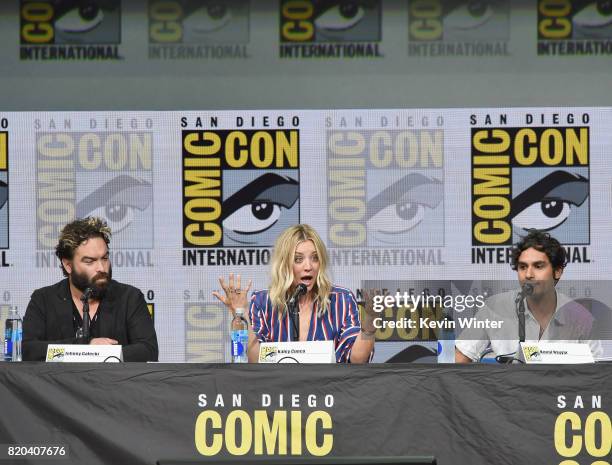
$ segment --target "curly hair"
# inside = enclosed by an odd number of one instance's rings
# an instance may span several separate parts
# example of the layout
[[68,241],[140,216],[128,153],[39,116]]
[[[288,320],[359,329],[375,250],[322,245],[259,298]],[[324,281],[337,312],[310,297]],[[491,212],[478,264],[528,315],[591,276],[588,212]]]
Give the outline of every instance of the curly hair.
[[61,260],[66,259],[70,260],[73,259],[75,251],[79,246],[89,239],[98,237],[103,239],[108,247],[110,242],[111,230],[103,219],[95,217],[85,217],[87,218],[78,219],[64,226],[60,234],[58,243],[55,249],[55,253],[59,260],[64,276],[69,275],[65,269]]
[[518,267],[518,260],[523,251],[532,248],[546,254],[554,270],[567,266],[567,256],[566,251],[562,246],[559,241],[546,232],[534,229],[530,229],[513,248],[511,254],[511,263],[512,269],[516,271]]

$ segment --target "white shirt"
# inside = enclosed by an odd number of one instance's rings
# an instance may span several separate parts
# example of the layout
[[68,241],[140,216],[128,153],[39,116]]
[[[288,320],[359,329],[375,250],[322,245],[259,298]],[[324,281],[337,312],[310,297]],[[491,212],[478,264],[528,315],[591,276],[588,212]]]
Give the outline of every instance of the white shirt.
[[[519,339],[518,316],[516,308],[516,299],[520,290],[513,290],[493,296],[487,300],[486,305],[479,310],[475,317],[478,321],[496,321],[501,323],[500,328],[475,328],[463,329],[457,324],[458,335],[455,343],[458,350],[473,361],[479,361],[489,346],[496,355],[515,355],[519,349]],[[568,342],[581,342],[588,343],[595,358],[601,357],[603,350],[600,340],[590,340],[593,318],[590,312],[581,305],[555,290],[557,298],[557,303],[555,311],[547,327],[540,338],[540,325],[529,309],[527,299],[525,303],[525,336],[526,342],[533,341]]]

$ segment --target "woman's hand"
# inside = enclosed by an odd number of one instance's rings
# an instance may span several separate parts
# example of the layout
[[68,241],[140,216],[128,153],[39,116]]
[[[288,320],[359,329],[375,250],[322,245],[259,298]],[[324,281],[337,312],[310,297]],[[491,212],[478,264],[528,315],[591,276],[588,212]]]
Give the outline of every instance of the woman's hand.
[[213,291],[212,294],[220,301],[229,308],[234,317],[236,308],[241,308],[245,310],[245,318],[249,319],[247,314],[248,300],[248,293],[251,288],[252,280],[249,280],[248,286],[244,290],[241,286],[241,274],[236,275],[236,279],[234,279],[234,273],[229,274],[228,284],[226,285],[225,281],[222,276],[219,276],[219,283],[225,294],[223,295],[217,291]]
[[374,320],[377,316],[377,313],[374,309],[374,303],[375,289],[363,289],[364,309],[363,317],[361,320],[361,329],[364,334],[373,336],[376,331],[376,327],[374,325]]

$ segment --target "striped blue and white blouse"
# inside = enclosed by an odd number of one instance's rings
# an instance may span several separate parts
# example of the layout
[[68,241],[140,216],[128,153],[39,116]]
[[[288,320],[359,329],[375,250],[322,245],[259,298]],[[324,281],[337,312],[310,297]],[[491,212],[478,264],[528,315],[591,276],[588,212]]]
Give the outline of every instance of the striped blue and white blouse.
[[[341,363],[348,363],[353,345],[360,330],[359,310],[353,293],[345,288],[333,286],[329,296],[330,304],[326,313],[321,316],[317,315],[317,303],[314,304],[307,340],[316,341],[333,340],[335,344],[336,362]],[[261,342],[282,342],[291,341],[291,320],[288,312],[280,312],[273,308],[267,289],[253,292],[249,312],[250,320],[257,338]]]

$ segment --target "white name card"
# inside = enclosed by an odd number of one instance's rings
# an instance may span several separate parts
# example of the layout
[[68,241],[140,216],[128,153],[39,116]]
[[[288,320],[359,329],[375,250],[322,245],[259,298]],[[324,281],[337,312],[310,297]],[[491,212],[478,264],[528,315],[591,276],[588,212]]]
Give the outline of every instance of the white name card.
[[81,345],[59,344],[49,344],[47,350],[46,362],[123,362],[122,345]]
[[336,359],[333,341],[299,341],[297,342],[274,342],[260,343],[259,363],[335,363]]
[[521,347],[520,354],[525,363],[534,364],[571,364],[594,363],[594,359],[590,349],[589,344],[572,342],[550,342],[531,341],[520,343]]

